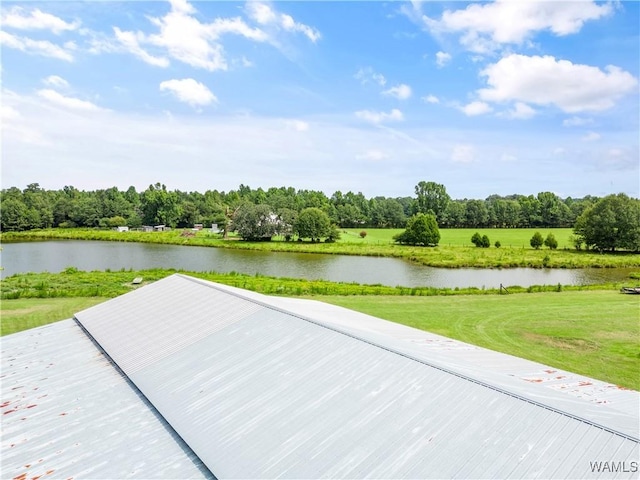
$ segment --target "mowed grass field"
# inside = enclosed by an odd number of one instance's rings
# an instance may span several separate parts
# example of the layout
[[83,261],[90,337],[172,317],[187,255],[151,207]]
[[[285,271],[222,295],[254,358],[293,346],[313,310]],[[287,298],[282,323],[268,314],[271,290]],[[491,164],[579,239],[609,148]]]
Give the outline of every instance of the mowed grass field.
[[0,305],[1,334],[6,335],[61,320],[71,318],[75,313],[107,300],[107,298],[99,297],[77,297],[73,298],[52,298],[3,300]]
[[613,291],[590,291],[584,292],[540,293],[505,295],[469,295],[453,297],[386,297],[382,296],[314,297],[320,300],[469,343],[634,389],[640,391],[640,296],[626,295]]
[[[469,229],[462,228],[454,229],[440,228],[441,239],[439,246],[474,246],[471,242],[471,238],[475,232],[488,236],[491,242],[492,249],[497,239],[501,242],[501,247],[530,248],[530,239],[537,230],[545,239],[549,233],[553,234],[558,242],[558,249],[574,248],[571,239],[573,232],[571,228],[542,228],[538,229],[532,228],[521,228],[513,229],[503,228],[493,229],[489,228]],[[342,235],[339,242],[348,243],[357,242],[369,244],[392,244],[394,235],[400,233],[405,229],[359,229],[339,229]],[[360,237],[361,231],[368,233],[365,238]]]

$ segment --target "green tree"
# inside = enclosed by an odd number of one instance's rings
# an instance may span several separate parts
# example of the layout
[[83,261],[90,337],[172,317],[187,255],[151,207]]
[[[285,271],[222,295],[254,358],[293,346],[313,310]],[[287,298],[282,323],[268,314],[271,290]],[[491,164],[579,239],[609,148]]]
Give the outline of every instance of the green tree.
[[294,227],[298,214],[298,212],[289,208],[283,208],[278,209],[278,217],[279,221],[277,230],[276,234],[284,236],[286,241],[290,241],[294,233]]
[[234,228],[243,239],[251,241],[262,240],[270,240],[276,233],[278,225],[277,216],[272,212],[272,208],[267,204],[254,205],[250,203],[245,203],[236,211],[233,220]]
[[175,227],[181,215],[179,197],[177,193],[167,191],[166,186],[156,182],[156,185],[151,185],[142,193],[141,208],[143,215],[143,221],[148,225],[153,225],[162,224]]
[[488,211],[484,201],[478,200],[469,200],[466,204],[466,219],[468,227],[479,227],[486,226],[488,222],[489,218]]
[[534,249],[538,249],[543,245],[544,241],[544,240],[542,236],[539,232],[535,232],[531,239],[530,240],[530,244]]
[[328,236],[331,232],[331,223],[327,214],[318,208],[314,207],[305,208],[298,216],[295,222],[294,229],[297,234],[300,238],[310,238],[314,242],[319,242],[322,237]]
[[544,245],[548,247],[550,249],[556,249],[558,245],[558,243],[555,237],[552,233],[549,233],[545,239],[544,241]]
[[409,219],[407,225],[406,230],[398,235],[394,236],[394,241],[402,244],[430,246],[439,244],[440,235],[435,215],[431,214],[418,213]]
[[454,200],[449,202],[445,211],[441,223],[448,227],[455,228],[459,228],[463,227],[467,225],[466,220],[466,201],[458,200]]
[[1,205],[1,227],[3,231],[19,231],[28,229],[30,226],[27,220],[27,216],[28,210],[25,204],[18,198],[11,198],[5,199],[3,198]]
[[481,246],[484,248],[489,248],[491,244],[490,241],[489,237],[487,235],[483,235],[481,241]]
[[582,239],[587,247],[613,251],[617,249],[623,249],[634,251],[640,251],[640,200],[629,197],[623,193],[615,195],[610,195],[601,199],[588,209],[577,219],[574,232],[578,237]]
[[433,182],[428,182],[422,181],[417,184],[415,188],[417,213],[433,213],[437,220],[442,220],[443,215],[450,200],[450,197],[447,193],[444,185]]

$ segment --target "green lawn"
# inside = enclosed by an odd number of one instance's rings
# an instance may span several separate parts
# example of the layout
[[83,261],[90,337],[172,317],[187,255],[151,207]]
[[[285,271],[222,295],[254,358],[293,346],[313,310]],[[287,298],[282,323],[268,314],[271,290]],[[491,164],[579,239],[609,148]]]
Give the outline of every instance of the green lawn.
[[[481,235],[487,235],[491,242],[492,249],[496,240],[500,241],[502,247],[531,248],[529,241],[537,230],[544,238],[552,232],[558,242],[558,249],[574,248],[570,240],[573,233],[571,228],[560,228],[552,229],[548,228],[532,229],[521,228],[513,229],[493,229],[489,228],[469,229],[443,229],[439,230],[441,235],[440,246],[473,246],[470,239],[476,231]],[[393,244],[393,236],[403,231],[403,229],[359,229],[340,229],[342,236],[339,242],[346,243],[389,244]],[[364,231],[368,234],[364,239],[360,236],[360,231]]]
[[471,295],[451,297],[391,297],[385,296],[315,297],[320,300],[477,345],[635,389],[640,391],[640,297],[608,291],[541,293],[506,295]]
[[1,323],[0,334],[4,336],[13,333],[61,320],[71,318],[75,313],[108,299],[99,297],[80,297],[78,298],[55,298],[3,300],[0,305],[0,311]]

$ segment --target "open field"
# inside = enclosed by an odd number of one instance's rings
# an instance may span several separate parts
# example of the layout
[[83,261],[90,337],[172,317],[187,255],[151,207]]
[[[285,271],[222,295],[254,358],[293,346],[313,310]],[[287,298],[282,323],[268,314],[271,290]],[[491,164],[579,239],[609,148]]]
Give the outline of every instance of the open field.
[[[477,232],[481,235],[487,235],[491,241],[491,248],[493,248],[496,240],[501,242],[501,248],[509,247],[520,248],[531,248],[529,242],[534,233],[538,230],[545,239],[549,232],[553,234],[558,242],[558,249],[573,249],[574,247],[570,240],[573,234],[572,229],[568,228],[558,228],[554,229],[546,228],[535,229],[515,228],[507,228],[497,229],[489,228],[469,229],[460,228],[456,229],[439,229],[441,237],[440,247],[450,246],[475,247],[471,242],[472,235]],[[351,229],[340,229],[342,236],[339,242],[347,243],[393,244],[393,235],[401,233],[404,229],[362,229],[355,228]],[[359,234],[364,230],[367,234],[363,240]]]
[[[528,246],[528,240],[535,230],[519,229],[499,229],[487,230],[492,242],[499,239],[504,247],[478,248],[470,245],[470,237],[474,231],[462,229],[443,230],[440,246],[433,248],[396,245],[388,242],[396,230],[367,230],[368,234],[363,242],[357,234],[348,236],[335,243],[287,242],[277,239],[271,242],[246,242],[235,239],[224,240],[203,230],[193,237],[181,236],[182,231],[144,233],[140,232],[121,232],[85,229],[50,229],[34,231],[2,233],[1,241],[18,241],[60,239],[117,241],[201,246],[266,251],[319,253],[403,258],[427,266],[450,268],[470,267],[487,268],[529,267],[536,268],[607,268],[640,266],[640,255],[631,253],[601,253],[560,248],[556,250],[542,249],[536,250]],[[570,229],[560,229],[556,236],[560,245],[566,244]]]
[[466,342],[617,384],[640,391],[640,297],[609,291],[590,291],[586,292],[537,293],[528,294],[444,297],[349,297],[325,296],[317,299]]
[[102,297],[76,297],[74,298],[19,299],[1,302],[0,310],[1,324],[0,331],[1,335],[6,335],[61,320],[70,318],[77,312],[107,300]]

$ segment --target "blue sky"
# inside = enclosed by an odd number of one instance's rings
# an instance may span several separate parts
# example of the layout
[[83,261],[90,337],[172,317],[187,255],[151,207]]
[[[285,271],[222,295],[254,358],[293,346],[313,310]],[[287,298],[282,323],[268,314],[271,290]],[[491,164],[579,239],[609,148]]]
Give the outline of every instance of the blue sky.
[[360,191],[367,196],[410,196],[420,180],[443,183],[453,198],[484,198],[491,194],[554,192],[563,197],[623,193],[639,196],[639,111],[640,5],[636,2],[547,1],[445,2],[257,2],[171,0],[164,2],[2,2],[0,38],[2,53],[2,188],[33,183],[56,190],[68,184],[86,190],[134,185],[139,191],[158,181],[175,190],[236,189],[241,183],[252,187],[291,186],[302,189]]

